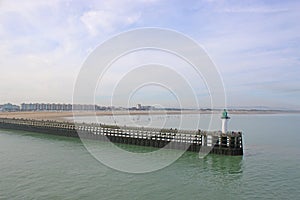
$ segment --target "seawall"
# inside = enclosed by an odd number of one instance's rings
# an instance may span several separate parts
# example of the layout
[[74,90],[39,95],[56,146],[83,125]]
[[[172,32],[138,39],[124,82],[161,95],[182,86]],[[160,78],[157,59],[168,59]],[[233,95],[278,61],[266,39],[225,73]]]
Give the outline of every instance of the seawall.
[[180,149],[194,152],[211,153],[215,154],[236,156],[243,155],[243,150],[242,133],[232,131],[222,135],[221,131],[211,131],[197,130],[193,131],[189,130],[165,129],[151,128],[142,128],[110,125],[86,123],[79,123],[65,122],[22,119],[16,119],[0,118],[0,128],[7,129],[27,131],[61,136],[74,137],[85,139],[89,139],[107,141],[118,143],[152,147],[161,148]]

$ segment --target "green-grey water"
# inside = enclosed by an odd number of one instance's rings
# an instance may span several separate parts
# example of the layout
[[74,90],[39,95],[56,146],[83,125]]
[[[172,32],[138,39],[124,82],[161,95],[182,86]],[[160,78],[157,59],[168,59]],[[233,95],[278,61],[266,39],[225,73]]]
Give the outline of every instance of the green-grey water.
[[[258,199],[298,199],[300,195],[300,135],[299,130],[300,115],[294,114],[285,115],[233,115],[229,126],[233,129],[244,130],[244,156],[231,157],[227,156],[209,155],[201,160],[196,153],[188,152],[168,167],[157,171],[144,174],[131,174],[117,171],[107,167],[95,159],[85,148],[79,139],[40,134],[20,131],[0,130],[0,199]],[[124,147],[142,151],[143,147],[128,147]]]

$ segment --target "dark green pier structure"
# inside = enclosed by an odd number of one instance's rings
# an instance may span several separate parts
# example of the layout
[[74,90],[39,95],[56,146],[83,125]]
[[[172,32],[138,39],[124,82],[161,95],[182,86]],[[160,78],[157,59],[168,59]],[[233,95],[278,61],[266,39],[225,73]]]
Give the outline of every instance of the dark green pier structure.
[[79,137],[83,139],[89,139],[106,141],[110,141],[116,143],[153,147],[160,148],[164,147],[172,149],[180,149],[195,152],[210,153],[223,155],[236,156],[244,155],[243,154],[242,132],[227,131],[226,133],[222,133],[222,131],[186,130],[169,129],[147,128],[120,126],[99,124],[87,123],[79,123],[51,121],[24,119],[18,119],[0,118],[0,128],[5,129],[21,130],[26,131],[70,137]]

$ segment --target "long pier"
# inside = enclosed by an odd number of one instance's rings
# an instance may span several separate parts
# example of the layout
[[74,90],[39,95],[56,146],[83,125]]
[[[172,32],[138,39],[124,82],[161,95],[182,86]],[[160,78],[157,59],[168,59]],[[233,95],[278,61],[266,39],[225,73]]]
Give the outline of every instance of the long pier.
[[47,120],[48,121],[41,120],[0,118],[0,128],[5,129],[21,130],[70,137],[79,137],[85,139],[101,140],[105,141],[110,140],[110,142],[134,145],[145,146],[160,148],[166,147],[172,149],[179,149],[196,152],[211,153],[215,154],[236,156],[243,155],[243,151],[242,132],[229,131],[223,134],[221,131],[189,130],[166,129],[133,127],[111,125],[88,123],[78,123],[53,121]]

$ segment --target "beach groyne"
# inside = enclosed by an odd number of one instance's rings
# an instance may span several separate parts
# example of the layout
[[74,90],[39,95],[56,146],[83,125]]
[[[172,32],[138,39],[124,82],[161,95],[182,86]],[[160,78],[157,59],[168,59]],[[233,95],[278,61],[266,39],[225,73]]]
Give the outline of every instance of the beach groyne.
[[132,127],[111,125],[88,123],[78,123],[44,120],[18,119],[0,118],[0,128],[26,131],[70,137],[75,137],[83,139],[89,139],[106,141],[110,141],[114,143],[118,143],[134,145],[145,146],[160,148],[166,147],[172,149],[178,149],[196,152],[211,153],[215,154],[236,156],[243,155],[243,148],[242,133],[233,131],[222,133],[221,131],[189,130],[166,129],[152,128]]

